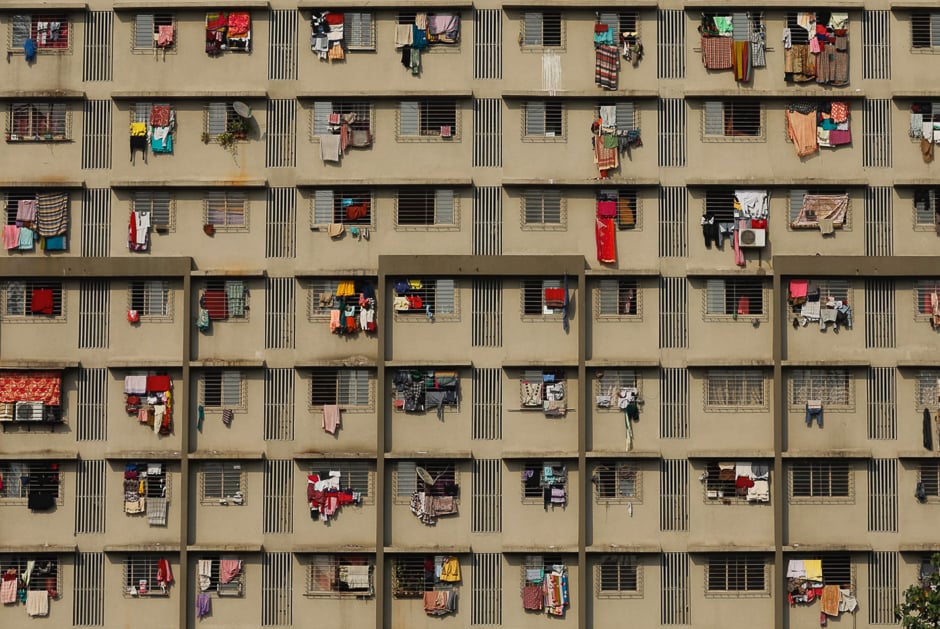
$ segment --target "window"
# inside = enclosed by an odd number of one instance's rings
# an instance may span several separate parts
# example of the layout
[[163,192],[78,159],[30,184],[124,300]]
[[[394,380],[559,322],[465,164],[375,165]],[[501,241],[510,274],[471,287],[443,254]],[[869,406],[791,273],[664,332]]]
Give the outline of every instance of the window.
[[709,555],[708,559],[707,580],[707,593],[728,592],[766,592],[765,578],[766,566],[766,560],[764,556],[751,553],[732,553],[720,555]]
[[[940,220],[940,207],[937,202],[939,188],[918,188],[914,190],[914,203],[915,226],[926,226],[933,229]],[[940,106],[937,107],[938,114],[940,114]]]
[[230,320],[246,320],[249,314],[248,291],[243,280],[208,279],[201,295],[201,306],[207,310],[211,321]]
[[636,595],[640,592],[640,584],[638,560],[636,555],[610,555],[602,558],[597,565],[595,574],[596,594],[598,598],[616,598],[631,594]]
[[331,461],[318,461],[310,467],[310,474],[318,475],[320,479],[326,479],[330,477],[330,472],[340,472],[341,489],[350,489],[361,494],[364,503],[373,503],[373,474],[371,465],[368,461],[346,460],[333,460]]
[[791,372],[790,383],[790,407],[803,407],[808,400],[820,400],[824,407],[842,407],[846,408],[854,406],[853,384],[851,374],[848,370],[840,369],[798,369]]
[[362,369],[320,369],[312,372],[311,385],[311,407],[321,407],[325,405],[338,405],[345,410],[355,410],[348,407],[358,407],[363,410],[371,407],[370,382],[371,376],[368,370]]
[[638,284],[636,280],[631,278],[601,280],[598,282],[597,297],[597,312],[600,317],[612,317],[637,316],[639,312],[638,303],[639,299]]
[[[134,462],[128,463],[125,467],[125,480],[133,480],[138,483],[143,483],[144,487],[144,492],[142,495],[146,498],[169,498],[169,487],[166,466],[159,462]],[[136,479],[126,479],[126,472],[132,472],[137,475]],[[139,486],[138,484],[138,496],[139,494]]]
[[58,592],[61,576],[59,559],[55,556],[47,554],[33,555],[17,554],[0,555],[0,573],[4,573],[8,570],[15,570],[21,577],[26,574],[28,566],[32,565],[32,569],[29,575],[28,583],[25,588],[28,591],[49,591],[53,593]]
[[767,402],[765,388],[765,376],[763,371],[758,369],[711,369],[706,373],[705,388],[705,404],[706,410],[720,410],[724,412],[735,410],[767,409]]
[[919,476],[919,480],[923,485],[925,493],[928,498],[935,498],[940,497],[940,462],[934,461],[923,461],[920,463]]
[[564,104],[559,101],[528,101],[523,104],[524,128],[524,140],[545,139],[564,139],[565,133],[565,117]]
[[61,422],[63,418],[61,399],[62,373],[54,371],[25,371],[0,371],[0,387],[4,392],[0,406],[0,422]]
[[924,370],[919,371],[918,376],[915,401],[915,406],[920,407],[926,406],[935,407],[940,406],[940,369]]
[[726,278],[724,279],[707,279],[706,286],[705,314],[709,317],[716,316],[722,318],[729,316],[736,320],[744,316],[749,323],[751,316],[764,314],[763,303],[763,286],[760,278]]
[[567,298],[565,294],[566,289],[562,285],[562,280],[522,280],[523,301],[522,306],[522,313],[526,316],[535,316],[558,315],[563,314]]
[[391,559],[392,596],[400,599],[423,598],[426,592],[448,590],[455,594],[454,587],[459,578],[455,578],[444,573],[447,566],[454,566],[454,572],[459,575],[459,564],[456,558],[443,555],[403,555]]
[[374,593],[374,559],[366,555],[314,555],[308,566],[306,592],[308,596],[319,597],[371,597]]
[[444,407],[458,408],[460,399],[459,376],[455,370],[437,370],[410,369],[397,371],[392,380],[393,389],[392,396],[394,411],[401,412],[421,413],[436,410],[439,420],[444,418]]
[[[443,32],[439,33],[434,32],[430,29],[427,29],[427,37],[429,50],[444,48],[458,44],[460,37],[460,17],[459,13],[442,13],[426,12],[428,23],[434,24],[437,18],[443,19],[446,18],[447,22]],[[399,12],[397,16],[397,24],[402,25],[414,25],[416,20],[417,12]]]
[[440,100],[426,101],[401,101],[398,119],[398,139],[417,138],[434,139],[432,138],[451,139],[459,137],[458,115],[456,101],[450,100]]
[[934,12],[922,12],[918,11],[911,14],[911,44],[913,49],[928,49],[940,47],[940,13]]
[[218,56],[226,52],[250,52],[252,39],[251,24],[251,16],[249,12],[233,12],[227,13],[207,13],[205,23],[206,38],[205,43],[206,54],[211,57]]
[[67,14],[40,13],[29,15],[12,15],[10,47],[8,50],[22,52],[25,41],[30,38],[34,40],[36,44],[37,52],[60,52],[67,51],[70,47],[70,22]]
[[205,131],[209,136],[211,140],[215,140],[224,133],[232,134],[234,140],[244,139],[249,129],[249,119],[243,118],[235,111],[233,102],[212,102],[207,105],[205,112]]
[[638,401],[640,379],[636,371],[629,369],[606,369],[595,372],[595,405],[598,410],[607,410],[623,414],[623,409],[619,409],[619,402],[621,397],[628,399],[632,396],[634,400]]
[[[331,127],[337,127],[337,124],[330,125],[330,118],[331,114],[340,116],[340,120],[345,121],[351,131],[365,131],[374,135],[371,124],[373,118],[372,106],[369,102],[355,101],[316,101],[312,113],[313,117],[312,134],[314,138],[331,133]],[[350,14],[346,13],[347,21]]]
[[240,505],[244,504],[244,477],[241,462],[211,461],[203,464],[201,479],[201,499],[204,504]]
[[314,191],[313,206],[313,225],[318,226],[333,223],[340,223],[353,226],[358,225],[371,226],[373,219],[373,195],[371,190],[364,188],[343,187],[332,189],[318,189]]
[[598,211],[603,211],[607,207],[600,204],[607,202],[615,203],[616,212],[613,218],[618,230],[629,230],[639,228],[640,222],[638,193],[636,188],[622,188],[618,189],[603,189],[598,191],[597,195]]
[[755,461],[721,462],[710,461],[705,464],[704,480],[705,491],[704,496],[707,502],[721,504],[766,503],[770,502],[770,468],[767,463]]
[[790,470],[790,491],[791,498],[853,498],[851,469],[848,462],[842,461],[805,461],[793,463]]
[[705,214],[713,216],[716,223],[731,222],[735,221],[734,212],[734,205],[735,197],[733,188],[720,187],[718,188],[709,188],[705,190]]
[[242,372],[233,370],[213,370],[205,370],[201,384],[201,403],[207,410],[236,409],[244,409],[243,382]]
[[637,34],[639,29],[639,23],[637,11],[617,12],[603,12],[597,13],[597,24],[605,24],[614,32],[618,34],[625,33]]
[[[244,594],[245,578],[243,561],[234,556],[203,556],[197,562],[196,582],[201,592],[212,594],[222,597],[231,596],[240,597]],[[225,571],[221,570],[223,564],[225,564]]]
[[66,141],[70,139],[70,117],[67,104],[60,102],[15,102],[10,105],[7,138],[7,142],[44,141]]
[[915,280],[914,285],[914,294],[916,313],[919,315],[928,316],[933,315],[932,298],[934,294],[940,295],[940,279],[933,279]]
[[428,496],[452,496],[459,499],[459,473],[455,461],[445,460],[427,460],[423,461],[399,461],[395,468],[395,495],[399,503],[405,502],[403,499],[409,499],[418,492],[423,492]]
[[565,465],[559,462],[539,462],[531,461],[524,464],[521,477],[522,483],[522,502],[527,503],[543,503],[543,498],[546,503],[565,505],[567,497],[567,469]]
[[639,471],[634,463],[628,462],[606,462],[595,467],[592,477],[594,488],[595,499],[598,503],[637,502],[640,497]]
[[135,191],[132,200],[132,211],[151,214],[150,222],[154,229],[159,232],[169,231],[173,227],[174,212],[173,214],[174,204],[170,192],[153,190],[154,191]]
[[548,47],[561,47],[563,43],[563,22],[560,12],[525,12],[523,16],[522,31],[522,42],[524,47],[533,47],[537,48]]
[[[172,570],[167,559],[154,555],[141,554],[125,556],[123,567],[124,581],[123,593],[128,597],[164,597],[169,596],[169,588],[170,582],[166,581],[167,576],[171,576],[172,572],[167,575],[167,570]],[[162,568],[160,562],[165,562]]]
[[616,130],[625,132],[633,130],[638,127],[636,106],[634,102],[626,101],[618,102],[600,102],[595,112],[595,118],[602,118],[601,109],[605,107],[614,107],[615,125]]
[[705,101],[703,112],[703,126],[705,138],[739,138],[752,139],[763,138],[763,116],[761,104],[757,102],[736,100],[737,101]]
[[150,51],[156,49],[172,49],[175,45],[175,19],[173,14],[167,13],[137,13],[135,17],[133,47],[134,51]]
[[454,189],[408,188],[398,190],[396,209],[396,223],[400,226],[454,226],[456,222],[456,203]]
[[566,221],[565,207],[562,192],[556,189],[528,189],[523,192],[522,199],[522,218],[523,228],[535,229],[557,228],[564,229]]
[[162,280],[136,280],[130,282],[129,301],[128,307],[132,310],[136,310],[142,320],[166,320],[172,318],[172,313],[169,283]]
[[3,304],[3,319],[8,320],[22,317],[60,319],[64,313],[64,296],[61,282],[45,280],[25,280],[9,281],[2,284]]
[[247,200],[244,192],[221,191],[211,191],[206,193],[204,204],[205,210],[205,223],[214,226],[216,231],[247,231],[248,224],[247,215]]
[[849,197],[846,189],[792,189],[790,193],[790,200],[789,211],[791,228],[806,228],[819,229],[818,218],[830,218],[833,222],[834,227],[844,228],[848,222]]
[[452,318],[457,314],[457,300],[455,279],[435,279],[413,278],[396,280],[394,286],[395,294],[393,305],[396,315],[415,315],[413,320],[420,320],[417,316],[424,316],[426,321],[441,315]]
[[374,17],[371,12],[354,12],[346,11],[344,14],[344,29],[343,34],[345,47],[349,50],[353,51],[358,50],[375,50],[375,28]]
[[60,488],[61,484],[60,471],[58,463],[43,461],[0,461],[0,476],[3,480],[3,485],[0,489],[0,505],[25,505],[34,510],[44,510],[61,503]]

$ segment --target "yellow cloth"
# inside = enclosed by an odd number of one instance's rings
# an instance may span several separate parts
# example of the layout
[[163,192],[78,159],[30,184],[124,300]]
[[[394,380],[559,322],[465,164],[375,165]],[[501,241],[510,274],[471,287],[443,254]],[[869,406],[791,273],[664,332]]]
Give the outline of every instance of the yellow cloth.
[[351,296],[355,294],[355,286],[354,281],[347,280],[339,281],[336,296],[341,297]]
[[410,279],[408,281],[409,288],[412,290],[419,290],[423,288],[422,280]]
[[135,137],[146,136],[147,131],[147,127],[146,123],[140,122],[135,122],[130,124],[130,134]]
[[446,582],[458,582],[461,580],[459,563],[456,557],[450,557],[443,563],[440,580]]
[[806,579],[812,581],[822,581],[822,564],[821,560],[804,560],[804,566],[806,573]]

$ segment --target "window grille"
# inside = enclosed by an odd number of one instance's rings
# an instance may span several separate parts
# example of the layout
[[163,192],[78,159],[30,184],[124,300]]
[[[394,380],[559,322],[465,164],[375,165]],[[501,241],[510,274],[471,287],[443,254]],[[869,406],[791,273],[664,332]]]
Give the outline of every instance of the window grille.
[[314,191],[313,206],[313,226],[319,226],[334,223],[341,223],[347,225],[371,226],[373,222],[373,192],[367,188],[341,187],[332,189],[318,189]]
[[688,307],[689,295],[688,284],[685,277],[660,277],[659,301],[660,317],[659,348],[683,348],[688,346]]
[[[176,44],[175,39],[175,16],[170,13],[138,13],[135,17],[133,45],[133,51],[151,51],[157,49],[174,49]],[[174,36],[170,44],[165,46],[158,46],[157,39],[161,26],[168,26],[173,28]]]
[[109,380],[108,369],[103,367],[98,368],[80,367],[77,374],[76,408],[77,416],[76,437],[77,441],[105,441],[107,434],[107,416],[108,384]]
[[331,471],[340,471],[340,479],[341,489],[349,489],[362,495],[362,504],[374,504],[374,475],[373,464],[367,461],[345,460],[319,460],[310,467],[308,473],[317,475],[322,479],[328,478]]
[[265,258],[294,258],[296,254],[297,218],[297,189],[293,187],[268,187],[267,192],[266,226],[265,241]]
[[398,141],[415,138],[451,140],[459,138],[459,119],[456,100],[426,100],[422,101],[401,101],[398,116]]
[[203,463],[201,478],[201,500],[203,504],[226,504],[242,505],[244,501],[244,482],[243,465],[239,462],[220,462],[212,461]]
[[[241,131],[242,119],[238,113],[234,109],[233,101],[228,102],[211,102],[207,104],[205,111],[205,126],[204,131],[213,139],[226,132]],[[236,126],[240,128],[235,129]]]
[[854,581],[854,572],[850,555],[843,553],[826,553],[813,556],[803,556],[798,558],[803,559],[814,559],[821,560],[822,564],[822,572],[823,582],[828,585],[837,585],[844,589],[853,589]]
[[[214,594],[219,597],[240,597],[244,595],[245,581],[245,570],[243,561],[237,557],[229,556],[202,556],[197,561],[196,582],[200,591],[211,595]],[[237,561],[239,566],[238,572],[227,581],[223,583],[221,575],[220,564],[222,560],[229,561]],[[208,570],[208,574],[200,574],[200,564],[205,565]]]
[[220,410],[224,408],[242,410],[245,404],[244,393],[243,375],[240,371],[232,370],[213,370],[206,370],[201,381],[200,402],[208,410]]
[[615,128],[619,131],[629,131],[638,128],[638,114],[635,102],[629,101],[610,102],[606,101],[600,102],[595,110],[595,118],[601,118],[600,111],[602,107],[609,106],[613,106],[615,110]]
[[[458,15],[458,27],[454,32],[437,34],[433,33],[429,34],[428,41],[428,50],[430,51],[451,48],[457,48],[460,39],[459,14]],[[415,24],[417,12],[413,11],[399,11],[397,14],[397,24],[402,25],[411,25]],[[432,22],[437,13],[433,12],[426,12],[427,19]],[[454,14],[446,11],[443,15],[449,17]]]
[[690,615],[689,566],[689,554],[678,552],[663,552],[660,558],[660,582],[662,594],[660,605],[660,623],[664,625],[684,625],[691,624]]
[[38,141],[67,141],[71,138],[70,115],[67,104],[63,102],[14,102],[10,104],[7,132],[9,142]]
[[[640,393],[641,381],[639,375],[635,370],[627,369],[605,369],[595,373],[594,395],[600,398],[606,398],[604,405],[599,398],[595,412],[604,410],[612,412],[623,413],[616,403],[616,398],[622,388],[633,389]],[[606,404],[606,399],[611,399],[610,403]]]
[[659,227],[658,250],[660,257],[688,257],[688,193],[685,187],[678,186],[660,187],[659,202]]
[[[847,189],[820,188],[815,189],[790,189],[789,218],[791,224],[797,220],[803,207],[804,197],[808,195],[831,195],[848,196]],[[846,213],[844,225],[837,223],[835,226],[845,228],[850,226],[851,206],[851,198],[850,198],[848,211]]]
[[544,280],[522,280],[522,312],[524,316],[537,316],[560,315],[564,313],[564,288],[561,280],[548,279]]
[[64,304],[64,297],[62,283],[57,281],[28,279],[8,281],[1,284],[3,300],[3,320],[9,320],[26,317],[33,318],[39,318],[62,319],[65,311]]
[[790,407],[803,407],[808,400],[820,400],[824,407],[835,407],[848,408],[854,406],[854,398],[853,381],[850,371],[842,369],[796,369],[791,373],[790,382]]
[[264,386],[264,440],[289,441],[294,438],[294,428],[295,406],[294,394],[295,384],[295,371],[291,368],[266,368]]
[[[358,131],[369,131],[374,137],[374,131],[372,127],[373,115],[372,103],[360,101],[315,101],[312,113],[312,140],[316,140],[320,136],[330,134],[330,127],[329,118],[331,114],[338,114],[342,116],[355,113],[355,119],[348,125],[351,130]],[[348,20],[349,13],[346,14]]]
[[[265,279],[265,348],[274,349],[292,349],[295,345],[296,286],[295,277],[269,277]],[[247,297],[247,291],[242,288],[229,297],[229,309],[232,303],[238,304],[238,295],[244,301]],[[247,304],[245,309],[247,317]]]
[[[545,491],[550,487],[563,489],[567,496],[568,480],[567,466],[557,461],[551,462],[529,461],[524,463],[521,477],[522,503],[542,503]],[[550,472],[550,476],[545,473]]]
[[454,190],[449,189],[416,188],[398,189],[396,203],[396,224],[400,226],[456,226],[456,200]]
[[766,409],[768,405],[766,395],[766,379],[763,371],[756,369],[714,369],[707,372],[705,383],[705,402],[706,410],[721,410],[726,413],[729,409],[745,408],[749,409],[760,408]]
[[624,12],[601,12],[596,14],[598,24],[606,24],[614,32],[618,34],[623,33],[633,33],[638,34],[639,30],[639,19],[637,11],[626,11]]
[[796,503],[801,499],[851,499],[853,495],[852,475],[849,463],[844,461],[803,461],[792,464],[790,471],[790,496]]
[[325,302],[320,302],[320,296],[328,294],[331,296],[335,296],[341,280],[329,278],[318,278],[310,281],[308,295],[309,313],[308,317],[311,321],[320,320],[328,320],[333,307]]
[[[68,14],[62,13],[39,13],[28,15],[12,15],[11,34],[8,50],[22,52],[25,41],[29,38],[33,39],[36,44],[37,52],[65,52],[70,49],[71,39],[71,26]],[[58,23],[58,28],[54,27]]]
[[471,342],[473,347],[502,347],[502,334],[503,330],[502,321],[502,281],[498,279],[473,279],[471,293],[472,301],[472,335]]
[[[915,225],[928,227],[932,230],[940,218],[940,205],[938,205],[938,194],[940,194],[940,188],[930,187],[932,188],[916,188],[914,191],[914,197],[913,204]],[[940,112],[940,104],[938,104],[938,112]]]
[[134,192],[132,200],[132,210],[136,212],[150,213],[151,217],[150,223],[157,232],[170,231],[174,224],[174,214],[175,204],[173,198],[169,192],[156,190],[140,190]]
[[689,519],[689,464],[687,459],[663,459],[660,463],[660,531],[688,531]]
[[502,79],[502,11],[498,9],[476,9],[474,13],[474,60],[473,79]]
[[472,507],[471,532],[478,533],[500,533],[502,525],[502,461],[498,459],[474,459],[472,463]]
[[564,104],[560,101],[528,101],[523,104],[524,130],[524,140],[543,139],[565,139],[565,111]]
[[28,505],[30,496],[51,496],[56,504],[63,505],[61,486],[60,467],[57,463],[42,461],[0,461],[0,475],[4,480],[3,486],[0,490],[0,504],[19,505]]
[[713,216],[716,223],[725,222],[732,222],[735,220],[734,213],[734,204],[735,198],[734,189],[729,187],[706,188],[704,203],[705,213]]
[[566,210],[563,193],[557,189],[526,189],[522,196],[522,216],[523,228],[548,228],[552,227],[566,229]]
[[307,567],[306,595],[312,597],[367,598],[374,596],[374,559],[369,555],[346,554],[322,554],[312,556]]
[[[298,30],[299,11],[295,9],[284,9],[280,10],[272,10],[269,16],[268,80],[297,80],[298,53],[297,44],[299,29]],[[291,115],[287,122],[293,130],[297,100],[291,99],[280,102],[290,105]],[[347,13],[347,20],[351,19]]]
[[[427,396],[428,392],[436,391],[442,394],[441,407],[452,407],[459,411],[460,395],[460,380],[458,372],[453,370],[440,370],[408,369],[399,371],[394,375],[393,382],[392,398],[394,412],[406,412],[419,413],[436,410],[435,404],[428,401]],[[438,411],[438,417],[443,418],[442,411]]]
[[798,18],[798,13],[794,11],[788,11],[786,14],[786,27],[790,29],[791,33],[791,42],[795,45],[807,45],[809,42],[809,35],[808,31],[800,26]]
[[609,555],[603,557],[595,567],[595,594],[597,598],[619,598],[640,594],[640,569],[637,555]]
[[211,191],[206,193],[204,204],[205,210],[205,223],[214,226],[216,231],[247,231],[248,226],[247,205],[247,200],[245,192],[219,191]]
[[638,189],[634,188],[620,188],[618,189],[602,189],[597,192],[596,198],[597,202],[612,201],[616,203],[616,213],[614,220],[618,230],[626,230],[639,229],[641,225],[641,217],[639,211]]
[[763,298],[764,294],[762,279],[756,278],[736,278],[710,279],[706,280],[705,313],[706,317],[717,317],[722,318],[729,316],[736,320],[740,317],[749,322],[751,317],[756,315],[760,316],[764,315]]
[[208,279],[205,284],[205,288],[202,294],[203,300],[207,299],[216,302],[211,309],[213,321],[232,319],[248,319],[250,308],[249,292],[243,280]]
[[85,188],[82,195],[81,222],[81,257],[108,257],[110,250],[111,208],[112,192],[110,188]]
[[[472,167],[502,167],[502,126],[503,120],[502,99],[494,98],[473,99],[474,116],[473,154]],[[476,13],[492,11],[487,9]]]
[[[862,79],[891,80],[891,45],[890,10],[863,10],[862,15],[863,29],[862,33],[863,58]],[[891,622],[893,623],[893,614]]]
[[439,590],[451,589],[453,584],[437,580],[434,569],[426,570],[426,564],[434,565],[434,555],[403,555],[392,559],[391,581],[392,597],[399,599],[418,599],[423,598],[425,592]]
[[629,278],[599,280],[597,290],[597,313],[599,317],[614,317],[639,316],[639,290],[637,280]]
[[102,459],[79,459],[76,466],[75,534],[105,533],[105,487],[106,483],[105,468],[106,462]]
[[105,588],[105,552],[75,552],[74,557],[73,582],[73,599],[72,626],[104,626],[105,597],[101,595]]
[[936,12],[928,12],[916,11],[911,14],[911,47],[916,50],[931,49],[940,47],[940,13]]
[[894,551],[874,551],[869,553],[868,564],[868,616],[870,624],[878,624],[893,625],[897,622],[895,614],[895,607],[899,600],[898,575],[898,565],[899,553]]
[[[704,494],[707,502],[717,501],[722,504],[737,503],[743,504],[749,502],[746,488],[739,488],[736,483],[737,477],[736,467],[722,470],[723,463],[715,461],[710,461],[705,464]],[[751,466],[765,468],[761,472],[762,480],[770,481],[768,463],[754,461]],[[751,474],[756,475],[758,474],[752,469]],[[767,474],[766,478],[762,475],[765,470]],[[756,502],[768,502],[765,500],[759,500]],[[751,502],[755,501],[753,496]]]
[[874,458],[868,460],[868,510],[868,530],[875,532],[896,532],[898,528],[898,459]]
[[707,584],[706,588],[708,593],[729,592],[766,592],[766,558],[762,555],[751,553],[730,553],[719,555],[708,555]]
[[140,316],[141,320],[165,320],[172,316],[169,282],[160,280],[135,280],[130,283],[128,302],[129,309],[137,311]]
[[889,99],[866,99],[864,102],[862,166],[868,168],[890,168],[892,164],[892,134],[891,130],[893,102]]
[[684,368],[662,368],[660,372],[660,389],[662,393],[662,410],[660,416],[660,438],[684,439],[688,438],[689,426],[689,371]]
[[372,377],[369,371],[364,369],[319,369],[312,372],[311,383],[311,407],[321,407],[325,405],[338,405],[344,410],[364,410],[371,407],[371,390],[370,381]]
[[869,367],[867,381],[867,439],[897,439],[897,367]]
[[[432,496],[459,495],[459,487],[460,475],[455,461],[447,460],[427,460],[423,461],[399,461],[394,470],[394,481],[396,502],[403,503],[416,492],[423,492]],[[434,480],[434,484],[428,484],[422,475],[418,473],[417,467],[421,468]]]
[[[83,106],[82,139],[82,153],[81,168],[86,169],[110,169],[112,164],[112,139],[111,135],[112,117],[112,102],[108,99],[100,100],[86,100]],[[89,16],[93,14],[98,12],[89,12]]]
[[629,462],[607,462],[596,465],[592,475],[592,481],[594,488],[594,496],[597,503],[611,504],[615,503],[638,502],[641,498],[640,486],[641,488],[640,472],[636,464]]
[[705,139],[718,137],[731,138],[762,138],[764,134],[763,129],[763,111],[760,103],[751,101],[705,101],[703,111],[703,134]]
[[5,554],[0,556],[0,573],[9,570],[16,570],[17,574],[22,575],[26,574],[27,568],[31,562],[35,562],[29,575],[29,579],[25,589],[29,591],[47,591],[58,592],[62,577],[61,564],[57,556],[50,554]]
[[289,552],[264,552],[262,556],[262,626],[292,626],[293,578],[293,554]]
[[[887,186],[869,186],[866,192],[864,211],[865,247],[864,252],[866,256],[892,256],[894,251],[893,242],[894,223],[893,210],[894,188]],[[919,225],[915,216],[915,230],[926,229]]]
[[935,498],[940,497],[940,462],[934,461],[922,461],[919,465],[919,480],[923,485],[925,493],[928,498]]
[[292,495],[294,462],[290,460],[266,459],[263,463],[263,533],[268,534],[291,533],[293,529],[293,504]]
[[[687,116],[686,107],[684,99],[660,99],[658,103],[658,166],[663,167],[680,167],[685,166],[687,158],[687,138],[686,134]],[[676,11],[681,16],[684,20],[684,12]]]
[[502,188],[498,186],[479,186],[474,188],[472,252],[475,255],[500,255],[503,249],[502,244],[503,222],[503,201]]
[[158,579],[159,563],[164,557],[146,554],[136,554],[126,556],[123,563],[123,593],[126,598],[168,597],[170,584]]
[[940,369],[933,369],[929,370],[920,370],[917,375],[916,391],[915,398],[915,404],[921,408],[925,406],[930,407],[936,407],[940,406]]
[[470,625],[494,625],[498,626],[502,624],[502,553],[473,553],[473,568],[471,572],[472,583],[471,590],[472,600]]
[[472,439],[496,440],[502,438],[503,397],[502,393],[503,389],[502,370],[498,368],[483,368],[473,367],[472,372]]
[[398,298],[404,297],[406,301],[394,306],[396,315],[413,316],[415,320],[428,320],[429,315],[433,317],[441,316],[453,318],[457,315],[457,296],[455,279],[439,279],[411,278],[405,281],[409,283],[408,290],[403,294],[395,291]]
[[293,99],[269,99],[266,106],[267,112],[266,119],[267,127],[265,135],[265,167],[270,168],[290,168],[296,166],[296,135],[297,101]]
[[352,12],[346,11],[344,14],[344,30],[343,34],[345,47],[350,50],[375,50],[376,46],[375,23],[373,12]]
[[522,26],[522,43],[525,48],[562,47],[564,40],[564,23],[560,12],[524,12]]

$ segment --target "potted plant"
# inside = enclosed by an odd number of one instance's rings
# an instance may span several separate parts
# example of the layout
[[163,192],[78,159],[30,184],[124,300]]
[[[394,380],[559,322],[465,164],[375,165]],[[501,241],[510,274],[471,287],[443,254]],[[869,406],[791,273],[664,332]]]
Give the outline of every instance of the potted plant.
[[218,135],[216,138],[217,143],[221,146],[225,148],[229,148],[234,145],[236,140],[234,135],[230,132],[226,131]]
[[227,132],[235,139],[246,139],[249,128],[248,120],[240,117],[228,121],[227,127]]

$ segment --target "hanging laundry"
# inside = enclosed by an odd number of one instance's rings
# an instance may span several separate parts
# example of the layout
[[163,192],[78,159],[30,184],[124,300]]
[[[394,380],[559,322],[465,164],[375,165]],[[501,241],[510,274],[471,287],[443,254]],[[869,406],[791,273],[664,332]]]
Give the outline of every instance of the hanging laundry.
[[595,46],[595,81],[596,85],[606,90],[616,90],[618,85],[619,61],[619,57],[617,48],[611,44],[603,44]]

